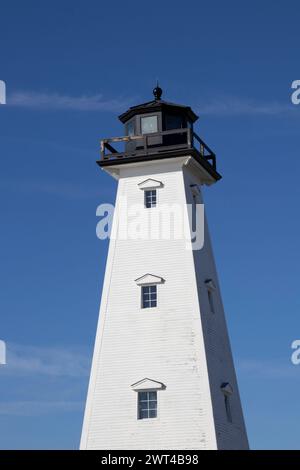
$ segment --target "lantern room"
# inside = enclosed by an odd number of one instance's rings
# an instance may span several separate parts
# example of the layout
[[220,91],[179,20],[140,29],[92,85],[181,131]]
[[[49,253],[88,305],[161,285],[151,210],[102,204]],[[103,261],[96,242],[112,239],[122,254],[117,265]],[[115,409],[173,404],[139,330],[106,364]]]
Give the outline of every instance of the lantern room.
[[216,158],[214,153],[194,131],[194,124],[198,117],[190,107],[162,100],[162,89],[158,85],[153,89],[154,100],[131,107],[118,117],[124,126],[123,136],[105,139],[101,139],[101,159],[98,163],[101,167],[146,160],[187,155],[193,156],[211,175],[215,181],[222,177],[216,170]]

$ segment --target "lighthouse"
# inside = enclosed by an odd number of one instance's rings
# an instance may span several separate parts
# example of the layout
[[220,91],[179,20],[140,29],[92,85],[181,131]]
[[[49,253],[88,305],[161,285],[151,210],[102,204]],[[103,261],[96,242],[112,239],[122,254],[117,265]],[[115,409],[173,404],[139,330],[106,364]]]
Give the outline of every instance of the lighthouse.
[[[162,100],[162,89],[157,85],[153,92],[155,99],[130,108],[118,117],[124,127],[123,136],[101,140],[101,159],[97,162],[102,169],[118,181],[118,187],[108,255],[81,439],[80,449],[152,449],[163,450],[248,449],[248,442],[215,263],[205,214],[196,208],[203,207],[202,187],[213,185],[221,179],[216,164],[216,155],[196,133],[194,127],[198,117],[190,107]],[[132,237],[132,231],[124,231],[124,221],[132,216],[131,207],[139,207],[139,233]],[[176,208],[168,219],[180,216],[167,232],[162,229],[162,219],[168,207]]]

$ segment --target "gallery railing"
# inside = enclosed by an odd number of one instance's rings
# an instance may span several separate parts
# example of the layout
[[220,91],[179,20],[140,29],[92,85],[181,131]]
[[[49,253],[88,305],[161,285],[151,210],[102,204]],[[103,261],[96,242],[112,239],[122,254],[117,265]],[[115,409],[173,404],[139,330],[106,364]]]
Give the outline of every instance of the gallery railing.
[[[164,131],[156,133],[109,138],[101,140],[101,161],[120,159],[126,157],[151,155],[159,153],[173,152],[182,149],[193,149],[201,157],[208,161],[215,170],[216,168],[216,156],[214,153],[200,137],[189,128],[180,129]],[[121,145],[122,149],[118,149],[110,144]]]

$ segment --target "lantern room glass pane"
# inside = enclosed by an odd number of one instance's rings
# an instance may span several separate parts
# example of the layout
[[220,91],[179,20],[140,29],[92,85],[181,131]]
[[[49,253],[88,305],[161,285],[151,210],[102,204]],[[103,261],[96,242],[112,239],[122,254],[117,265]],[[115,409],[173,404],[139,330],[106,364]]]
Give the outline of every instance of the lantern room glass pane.
[[179,129],[183,127],[183,123],[182,116],[180,115],[167,114],[165,117],[165,126],[166,130]]
[[126,125],[126,135],[128,136],[132,136],[136,133],[135,132],[134,120],[129,121]]
[[146,134],[158,132],[158,119],[156,115],[154,116],[141,117],[141,130],[142,134]]

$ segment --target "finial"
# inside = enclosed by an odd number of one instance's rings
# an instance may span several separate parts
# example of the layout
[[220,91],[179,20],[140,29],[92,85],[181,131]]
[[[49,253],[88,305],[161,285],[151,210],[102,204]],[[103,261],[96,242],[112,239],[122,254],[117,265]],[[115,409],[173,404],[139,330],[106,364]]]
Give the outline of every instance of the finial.
[[163,90],[159,87],[159,84],[157,79],[157,83],[156,86],[153,90],[153,94],[156,101],[159,101],[161,98]]

